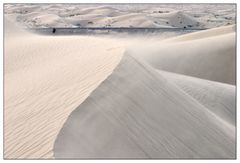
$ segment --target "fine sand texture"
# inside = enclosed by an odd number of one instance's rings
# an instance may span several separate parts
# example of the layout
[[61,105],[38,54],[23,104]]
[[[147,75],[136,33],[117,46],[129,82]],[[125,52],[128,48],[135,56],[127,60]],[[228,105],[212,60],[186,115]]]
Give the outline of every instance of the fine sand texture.
[[[119,65],[115,68],[113,73],[96,88],[87,99],[72,112],[59,133],[54,146],[54,157],[57,158],[203,158],[207,159],[212,158],[218,159],[225,158],[235,158],[235,116],[236,112],[235,99],[235,86],[233,85],[235,78],[235,35],[233,26],[228,26],[201,32],[189,34],[149,44],[144,44],[128,47]],[[228,75],[230,72],[230,76],[219,75],[221,74]]]
[[[127,53],[135,56],[142,59],[150,64],[155,68],[163,70],[195,77],[235,85],[236,81],[235,76],[236,63],[235,65],[236,56],[235,35],[235,31],[233,26],[226,27],[220,27],[220,29],[212,29],[208,31],[187,34],[182,36],[177,37],[171,41],[171,39],[164,41],[159,42],[148,45],[147,44],[137,45],[140,47],[133,46],[127,49]],[[208,37],[205,36],[209,33]],[[216,33],[220,33],[217,36]]]
[[[17,19],[35,27],[45,27],[46,23],[50,25],[65,25],[70,28],[77,23],[93,26],[100,24],[110,24],[117,27],[123,25],[128,26],[133,24],[142,27],[161,27],[169,21],[168,27],[188,25],[202,27],[206,22],[198,23],[200,19],[188,12],[180,12],[174,9],[158,12],[147,10],[145,14],[128,12],[122,9],[113,9],[107,6],[79,8],[75,6],[67,6],[73,11],[74,17],[66,10],[60,11],[62,5],[44,6],[38,7],[18,4],[14,9],[10,4],[6,9],[4,39],[4,159],[59,159],[68,158],[76,159],[107,158],[200,158],[231,159],[235,158],[235,128],[236,122],[235,87],[236,52],[235,37],[235,26],[233,25],[216,28],[165,39],[144,34],[140,35],[123,37],[119,34],[107,36],[55,35],[39,35],[23,30],[21,26],[15,24]],[[87,19],[91,20],[95,24],[87,23]]]
[[68,116],[89,94],[93,90],[109,75],[119,62],[124,50],[115,42],[109,39],[103,39],[90,37],[72,36],[60,36],[56,37],[52,36],[41,36],[22,31],[10,20],[6,18],[5,23],[4,82],[4,157],[10,159],[19,158],[27,158],[31,159],[42,158],[52,158],[53,154],[52,152],[53,144],[60,129]]
[[109,77],[75,110],[71,114],[61,130],[55,143],[54,150],[54,156],[57,158],[234,158],[235,154],[235,130],[234,125],[230,124],[196,100],[173,84],[151,67],[128,55],[125,55],[119,65]]
[[178,87],[191,96],[199,102],[217,115],[229,123],[233,125],[235,125],[236,108],[235,95],[236,88],[233,85],[216,82],[197,78],[178,74],[168,72],[164,71],[160,71],[158,72],[171,82],[177,85]]

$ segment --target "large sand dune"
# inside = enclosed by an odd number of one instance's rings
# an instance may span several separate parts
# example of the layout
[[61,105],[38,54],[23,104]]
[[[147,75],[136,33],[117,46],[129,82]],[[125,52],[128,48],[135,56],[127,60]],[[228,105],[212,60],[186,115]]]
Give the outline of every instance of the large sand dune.
[[[235,138],[235,86],[223,83],[229,80],[232,85],[235,79],[235,38],[234,29],[230,26],[186,35],[153,44],[155,45],[140,44],[141,48],[134,46],[127,50],[121,62],[110,76],[77,108],[71,113],[60,132],[56,140],[54,150],[54,156],[57,158],[235,158],[235,146],[234,142]],[[185,74],[190,76],[176,74],[179,70],[184,72],[184,70],[190,70]],[[166,72],[162,66],[169,66],[167,70],[173,72]],[[232,77],[226,76],[228,73],[232,73]],[[216,76],[221,77],[216,83]],[[209,70],[211,75],[208,74]]]
[[121,62],[111,75],[75,110],[71,114],[61,130],[55,143],[54,154],[55,158],[234,158],[235,148],[235,134],[234,125],[228,123],[187,94],[182,91],[167,81],[164,77],[160,75],[152,68],[129,56],[124,56]]
[[39,35],[22,30],[20,26],[14,24],[15,19],[32,27],[63,26],[70,27],[81,24],[88,26],[92,26],[101,24],[115,26],[151,26],[164,27],[169,20],[167,27],[198,24],[198,19],[187,11],[181,12],[172,9],[159,13],[163,9],[153,10],[147,10],[143,13],[133,9],[129,13],[124,8],[120,9],[98,6],[81,8],[69,5],[66,9],[61,9],[61,4],[47,6],[43,5],[38,7],[19,4],[15,6],[9,5],[4,12],[10,13],[5,17],[4,50],[4,157],[9,159],[20,158],[36,159],[41,158],[235,158],[235,116],[236,112],[235,103],[235,26],[229,26],[188,34],[163,40],[157,37],[139,35],[134,38],[129,37],[119,38],[101,36]]
[[110,74],[121,58],[123,50],[118,43],[108,39],[104,39],[89,37],[71,36],[63,37],[41,36],[22,31],[6,18],[5,48],[5,66],[4,83],[5,87],[4,118],[5,121],[4,132],[5,143],[4,158],[51,158],[53,145],[56,136],[71,111],[77,107],[88,95],[94,89]]

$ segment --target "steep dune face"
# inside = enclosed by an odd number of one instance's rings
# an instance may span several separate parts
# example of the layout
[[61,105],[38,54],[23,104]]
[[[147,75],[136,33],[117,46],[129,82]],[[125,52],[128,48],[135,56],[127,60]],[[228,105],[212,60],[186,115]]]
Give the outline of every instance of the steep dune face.
[[223,119],[173,84],[151,67],[130,56],[125,55],[116,69],[78,108],[73,111],[61,130],[55,142],[54,151],[55,158],[235,158],[235,130],[233,125],[226,123]]
[[232,125],[235,125],[236,110],[235,93],[235,86],[227,84],[205,80],[188,76],[172,73],[164,71],[159,71],[160,74],[164,76],[167,80],[177,85],[178,87],[191,96],[200,103],[207,108],[213,112],[224,120]]
[[52,154],[53,144],[58,132],[72,110],[76,108],[89,94],[93,90],[109,75],[117,64],[118,64],[124,50],[120,46],[119,42],[114,42],[110,39],[75,36],[61,36],[57,37],[51,36],[41,36],[32,34],[25,31],[18,30],[18,27],[6,18],[5,19],[6,31],[5,35],[4,68],[4,157],[9,159],[20,158],[36,159],[41,158],[52,158]]
[[[197,39],[184,40],[184,38],[188,38],[188,33],[185,37],[181,36],[184,41],[165,41],[160,42],[150,45],[137,45],[143,48],[130,47],[127,51],[128,54],[134,55],[148,62],[153,66],[158,69],[165,70],[171,72],[178,73],[190,76],[221,82],[231,84],[235,84],[235,61],[236,57],[235,40],[235,32],[210,37],[206,37],[200,38],[196,35]],[[191,38],[192,34],[189,34]]]
[[[235,84],[235,38],[234,27],[224,27],[185,35],[178,37],[160,41],[159,37],[150,38],[139,36],[134,38],[116,39],[101,37],[77,36],[46,36],[37,35],[21,30],[12,22],[5,18],[4,71],[4,157],[9,159],[70,158],[235,158],[235,116],[236,112],[235,99],[235,86],[230,84]],[[100,24],[114,22],[112,15],[119,21],[128,26],[128,21],[133,15],[119,16],[117,12],[111,13],[112,9],[107,7],[100,7],[98,12],[95,7],[82,10],[92,19]],[[144,16],[136,13],[132,23],[151,25],[151,21]],[[65,10],[62,16],[66,13],[71,17],[78,17],[69,19],[73,23],[79,23],[78,15],[72,16]],[[55,12],[59,12],[59,5],[49,8]],[[109,14],[109,18],[95,16],[99,14]],[[79,10],[74,7],[74,14],[79,14]],[[123,56],[126,45],[130,47]],[[54,15],[49,21],[58,20]],[[83,21],[88,20],[87,16],[83,17]],[[36,9],[26,8],[26,11]]]
[[[59,133],[54,145],[54,156],[57,158],[235,158],[235,150],[235,86],[233,84],[235,80],[235,35],[233,27],[221,27],[221,29],[214,29],[197,33],[189,34],[155,43],[153,45],[139,44],[128,49],[125,54],[120,63],[111,75],[78,107],[72,112]],[[225,82],[231,84],[225,84],[220,82]],[[180,75],[181,73],[189,76]],[[172,71],[167,72],[162,70]]]

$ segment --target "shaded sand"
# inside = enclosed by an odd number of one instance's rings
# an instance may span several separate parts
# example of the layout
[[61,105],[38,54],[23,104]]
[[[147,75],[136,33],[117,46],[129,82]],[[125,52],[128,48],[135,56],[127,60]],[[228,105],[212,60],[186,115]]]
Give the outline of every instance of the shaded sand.
[[181,11],[173,11],[173,12],[158,14],[160,13],[152,14],[151,15],[157,24],[162,24],[164,22],[165,25],[169,25],[173,27],[187,28],[191,28],[191,27],[195,28],[199,28],[204,27],[203,23],[202,23],[198,21],[193,17],[188,15],[185,13]]
[[170,82],[158,72],[150,66],[128,55],[125,55],[115,70],[79,107],[72,112],[60,132],[56,140],[54,148],[54,156],[57,158],[235,158],[235,126],[227,122],[215,113]]
[[[55,158],[216,158],[235,158],[235,116],[236,112],[235,99],[235,86],[226,83],[234,83],[235,79],[235,39],[234,27],[230,26],[185,35],[159,42],[138,43],[136,46],[131,46],[126,52],[120,63],[109,77],[97,88],[92,93],[84,102],[71,113],[63,127],[59,133],[54,146],[54,154]],[[167,72],[162,70],[167,70],[173,72]]]
[[[116,39],[100,37],[76,36],[40,36],[20,30],[7,16],[5,19],[4,84],[4,158],[55,158],[103,158],[234,158],[235,154],[235,86],[230,84],[235,84],[235,34],[232,26],[194,33],[170,39],[164,40],[153,38],[148,40],[143,37]],[[119,17],[108,8],[100,8],[98,12],[103,13],[107,12],[125,21],[125,17]],[[139,18],[137,15],[134,23],[141,23]],[[126,55],[121,59],[127,45]],[[90,8],[85,13],[95,11]],[[106,21],[100,18],[96,21]],[[53,15],[52,20],[56,20]],[[219,83],[224,82],[229,84]]]
[[15,158],[52,158],[53,154],[52,152],[53,144],[60,129],[68,116],[89,94],[93,90],[109,75],[119,62],[124,50],[120,46],[118,42],[114,42],[110,39],[104,39],[89,37],[60,36],[56,37],[52,36],[41,36],[21,31],[16,25],[6,18],[5,21],[5,32],[4,81],[4,158],[12,159]]
[[177,74],[164,71],[159,71],[160,74],[164,76],[167,80],[177,85],[178,87],[191,96],[204,106],[206,107],[224,120],[233,125],[235,125],[236,109],[235,92],[236,87],[232,85],[217,82],[206,80],[201,79],[188,76],[182,75]]
[[[236,63],[235,65],[236,56],[235,33],[232,26],[222,28],[224,29],[221,31],[217,29],[207,31],[188,34],[178,37],[178,41],[172,41],[168,40],[165,42],[163,41],[151,44],[143,44],[131,47],[127,49],[127,53],[135,56],[147,62],[155,68],[167,71],[186,75],[230,84],[235,84],[235,75]],[[206,37],[207,32],[212,37]],[[227,31],[232,30],[232,33]],[[219,33],[219,36],[214,34]]]

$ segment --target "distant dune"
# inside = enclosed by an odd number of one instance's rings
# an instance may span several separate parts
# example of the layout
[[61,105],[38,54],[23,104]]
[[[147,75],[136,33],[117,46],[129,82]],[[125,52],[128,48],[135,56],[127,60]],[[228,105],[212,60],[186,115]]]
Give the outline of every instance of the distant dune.
[[30,28],[43,27],[79,27],[77,28],[86,27],[142,27],[149,28],[147,27],[162,28],[185,28],[189,29],[193,28],[196,29],[217,27],[226,25],[235,24],[235,17],[234,13],[235,9],[233,5],[208,5],[210,4],[202,5],[185,5],[183,10],[181,5],[175,4],[170,5],[158,4],[153,5],[149,4],[141,5],[142,4],[128,5],[106,5],[83,4],[79,5],[75,4],[40,4],[16,4],[18,5],[5,4],[5,13],[16,15],[19,22]]
[[[181,11],[172,11],[174,12],[164,13],[160,13],[162,14],[156,13],[151,15],[157,24],[160,24],[164,22],[164,25],[165,24],[173,27],[188,28],[203,28],[204,26],[204,24],[198,21],[194,18],[186,14]],[[160,23],[159,21],[160,19]],[[161,22],[162,20],[163,22]]]

